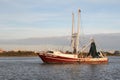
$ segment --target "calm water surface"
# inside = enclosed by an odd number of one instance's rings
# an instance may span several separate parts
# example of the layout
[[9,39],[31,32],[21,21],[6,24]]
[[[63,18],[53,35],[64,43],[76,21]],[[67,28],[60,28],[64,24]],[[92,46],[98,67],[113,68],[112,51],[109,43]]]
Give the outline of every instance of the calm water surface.
[[0,60],[0,80],[120,80],[120,57],[109,57],[109,63],[107,64],[43,64],[41,60],[37,57],[9,57],[11,58],[5,57],[1,57]]

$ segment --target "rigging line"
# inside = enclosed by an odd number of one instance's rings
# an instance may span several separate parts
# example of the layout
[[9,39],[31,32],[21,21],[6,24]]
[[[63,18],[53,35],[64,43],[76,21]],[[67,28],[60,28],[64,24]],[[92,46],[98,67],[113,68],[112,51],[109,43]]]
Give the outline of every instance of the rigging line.
[[103,50],[100,45],[98,41],[97,40],[95,41],[97,48],[100,50],[98,51],[103,51]]
[[84,51],[88,49],[89,46],[90,48],[91,42],[91,38],[90,41],[86,42],[88,43],[86,44],[85,45],[81,50],[81,52]]
[[103,49],[102,50],[98,40],[93,36],[95,35],[91,35],[95,42],[97,49],[97,51],[102,51]]

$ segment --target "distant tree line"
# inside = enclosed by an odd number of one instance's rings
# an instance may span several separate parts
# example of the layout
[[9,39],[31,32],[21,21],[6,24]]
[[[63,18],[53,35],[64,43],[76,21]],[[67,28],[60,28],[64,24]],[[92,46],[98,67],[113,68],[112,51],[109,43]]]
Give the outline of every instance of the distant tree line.
[[19,57],[25,57],[23,56],[27,57],[28,55],[28,57],[33,56],[37,56],[35,52],[31,51],[22,51],[18,50],[20,51],[5,51],[1,53],[0,52],[0,57],[5,57],[3,56],[8,57],[12,56],[10,57],[14,56]]
[[107,52],[103,52],[108,56],[120,56],[120,51],[114,51],[114,53]]
[[[18,50],[20,51],[2,51],[4,52],[0,53],[0,57],[28,57],[37,56],[37,54],[33,51],[24,51]],[[107,51],[105,52],[106,51],[102,51],[103,54],[107,56],[120,56],[120,51],[114,51],[114,53],[111,53]],[[67,52],[69,51],[65,52],[71,54],[71,52]],[[84,55],[86,55],[85,53]]]

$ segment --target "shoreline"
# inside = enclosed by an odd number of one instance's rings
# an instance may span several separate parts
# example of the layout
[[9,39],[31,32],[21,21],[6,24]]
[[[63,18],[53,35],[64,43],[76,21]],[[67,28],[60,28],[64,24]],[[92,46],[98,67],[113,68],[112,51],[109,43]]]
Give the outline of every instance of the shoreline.
[[[20,51],[4,51],[0,53],[0,57],[37,57],[38,55],[33,51],[22,51],[18,50]],[[101,51],[107,56],[120,56],[120,52],[118,51],[117,51],[114,53],[107,52]]]
[[4,52],[0,53],[0,57],[33,57],[38,55],[34,52],[32,51],[31,51],[2,51]]

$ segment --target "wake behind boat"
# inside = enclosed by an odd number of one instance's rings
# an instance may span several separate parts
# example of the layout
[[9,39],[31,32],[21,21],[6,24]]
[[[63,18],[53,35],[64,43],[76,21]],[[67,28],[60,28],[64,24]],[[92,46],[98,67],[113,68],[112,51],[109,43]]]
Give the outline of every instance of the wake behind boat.
[[[74,31],[74,15],[72,12],[72,32],[71,45],[73,49],[73,52],[68,52],[67,50],[67,52],[52,50],[44,51],[37,53],[40,58],[41,58],[44,63],[94,63],[98,62],[99,63],[108,62],[108,58],[104,56],[102,52],[97,52],[97,51],[94,39],[91,39],[88,45],[80,51],[79,50],[79,36],[80,30],[79,32],[80,28],[80,22],[79,24],[80,20],[80,14],[81,10],[79,8],[78,13],[78,25],[77,32]],[[88,53],[84,52],[84,51],[90,44],[90,48]]]

